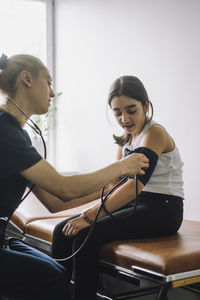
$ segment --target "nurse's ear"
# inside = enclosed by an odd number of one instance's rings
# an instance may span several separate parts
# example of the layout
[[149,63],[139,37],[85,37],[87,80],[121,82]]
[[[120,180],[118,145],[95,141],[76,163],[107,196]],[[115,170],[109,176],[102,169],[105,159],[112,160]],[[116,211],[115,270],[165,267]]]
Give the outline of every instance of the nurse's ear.
[[32,84],[32,77],[30,73],[30,72],[23,70],[25,71],[21,71],[21,74],[20,72],[19,77],[21,81],[26,87],[31,88]]

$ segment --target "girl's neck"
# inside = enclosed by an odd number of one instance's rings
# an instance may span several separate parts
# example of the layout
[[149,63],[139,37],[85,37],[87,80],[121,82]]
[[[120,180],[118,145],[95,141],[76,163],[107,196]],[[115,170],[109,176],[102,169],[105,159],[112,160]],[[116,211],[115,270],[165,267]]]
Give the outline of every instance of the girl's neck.
[[145,118],[144,122],[141,128],[138,132],[139,133],[133,134],[132,134],[129,144],[132,145],[134,144],[136,140],[143,130],[146,125],[149,121],[149,119],[147,118]]

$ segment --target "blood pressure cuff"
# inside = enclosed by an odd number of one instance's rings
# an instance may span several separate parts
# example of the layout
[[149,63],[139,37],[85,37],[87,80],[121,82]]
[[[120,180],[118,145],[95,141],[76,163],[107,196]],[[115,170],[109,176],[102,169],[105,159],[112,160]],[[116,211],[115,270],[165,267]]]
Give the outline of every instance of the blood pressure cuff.
[[[145,185],[147,184],[150,179],[155,168],[157,164],[158,159],[158,155],[153,151],[150,149],[146,147],[140,147],[133,150],[130,150],[126,148],[124,150],[124,157],[125,157],[131,154],[136,153],[141,153],[145,155],[149,160],[149,167],[145,170],[145,174],[143,175],[137,175],[137,178]],[[134,176],[129,176],[130,178],[134,178]]]

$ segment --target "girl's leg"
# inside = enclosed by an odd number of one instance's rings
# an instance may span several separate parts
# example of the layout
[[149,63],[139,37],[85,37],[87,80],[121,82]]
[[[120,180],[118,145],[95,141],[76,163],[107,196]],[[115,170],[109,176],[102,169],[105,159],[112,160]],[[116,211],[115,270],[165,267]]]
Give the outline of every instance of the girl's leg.
[[29,299],[46,300],[44,299],[53,300],[57,299],[68,300],[67,273],[65,269],[51,258],[44,254],[28,246],[19,240],[11,239],[10,242],[10,249],[0,248],[0,291],[2,295],[22,297],[27,300]]
[[[75,300],[80,300],[84,299],[91,300],[95,300],[98,281],[98,259],[100,247],[107,242],[122,239],[130,239],[144,237],[152,237],[171,234],[175,233],[178,229],[182,220],[182,207],[174,202],[166,200],[159,201],[159,199],[156,201],[149,199],[141,199],[134,214],[133,211],[133,207],[126,207],[113,214],[119,217],[123,217],[123,219],[112,219],[111,217],[107,216],[98,221],[92,234],[85,247],[81,251],[80,253],[75,256],[74,261]],[[70,252],[73,246],[73,252],[80,247],[87,235],[89,229],[87,228],[80,231],[78,235],[73,238],[73,244],[71,239],[62,236],[62,240],[65,241],[65,245],[70,245]]]
[[[76,215],[61,222],[55,226],[53,234],[52,247],[52,257],[55,258],[65,258],[71,255],[72,253],[73,238],[69,238],[65,236],[62,232],[62,230],[66,223],[70,220],[75,218],[79,216],[80,215]],[[73,261],[71,258],[70,260],[66,260],[62,262],[58,262],[67,269],[68,273],[69,277],[68,275],[69,282],[71,279],[73,268]]]

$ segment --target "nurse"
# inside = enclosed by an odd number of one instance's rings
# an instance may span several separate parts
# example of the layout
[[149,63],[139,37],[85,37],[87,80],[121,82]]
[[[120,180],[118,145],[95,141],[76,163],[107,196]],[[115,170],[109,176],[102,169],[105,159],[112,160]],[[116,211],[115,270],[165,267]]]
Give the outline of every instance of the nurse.
[[44,159],[40,155],[32,145],[29,136],[23,128],[30,117],[35,114],[45,114],[48,110],[51,100],[54,95],[51,85],[51,77],[47,68],[38,58],[30,55],[16,55],[9,58],[3,54],[0,58],[0,91],[6,98],[5,104],[0,107],[0,236],[0,295],[20,297],[26,299],[48,300],[63,299],[68,299],[68,291],[69,271],[46,255],[13,238],[8,240],[9,248],[5,248],[3,244],[3,220],[10,217],[21,202],[25,189],[30,186],[35,185],[33,191],[43,204],[52,212],[68,209],[90,201],[85,196],[89,193],[93,193],[117,177],[125,175],[138,174],[144,174],[143,168],[148,168],[148,159],[142,154],[134,154],[109,166],[89,174],[66,176],[60,174]]

